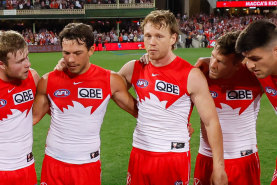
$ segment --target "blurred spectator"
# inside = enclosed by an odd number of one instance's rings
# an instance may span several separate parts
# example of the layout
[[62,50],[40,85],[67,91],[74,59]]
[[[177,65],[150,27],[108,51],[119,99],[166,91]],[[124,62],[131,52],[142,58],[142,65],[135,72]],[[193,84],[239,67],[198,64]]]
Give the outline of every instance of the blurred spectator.
[[57,33],[51,32],[53,31],[48,31],[47,29],[43,29],[39,30],[39,33],[34,33],[30,30],[32,29],[26,29],[22,31],[22,34],[24,38],[28,45],[57,45],[59,44],[58,37]]
[[[245,28],[248,24],[255,20],[262,19],[268,19],[273,23],[277,24],[277,19],[276,15],[271,17],[266,17],[262,15],[233,16],[217,17],[213,15],[202,15],[194,16],[189,18],[185,18],[181,15],[178,15],[178,19],[181,32],[179,36],[178,46],[187,48],[192,47],[207,47],[210,40],[215,40],[223,34],[230,31],[237,30],[241,30]],[[143,42],[143,34],[139,26],[136,21],[125,21],[119,21],[121,30],[119,30],[119,36],[114,28],[108,29],[102,25],[103,22],[99,21],[95,22],[94,29],[94,35],[99,45],[103,43],[120,42]],[[38,30],[40,32],[34,33],[29,29],[25,29],[22,33],[25,39],[28,44],[33,45],[52,45],[59,44],[58,40],[57,33],[44,29]],[[43,7],[47,8],[47,2],[51,4],[59,3],[63,6],[58,8],[78,7],[76,4],[77,1],[69,0],[35,0],[33,7]],[[17,6],[21,8],[23,3],[28,3],[22,7],[25,7],[28,5],[28,7],[32,7],[31,0],[21,0]],[[13,0],[7,0],[5,7],[13,7]],[[78,0],[79,3],[82,7],[83,0]]]

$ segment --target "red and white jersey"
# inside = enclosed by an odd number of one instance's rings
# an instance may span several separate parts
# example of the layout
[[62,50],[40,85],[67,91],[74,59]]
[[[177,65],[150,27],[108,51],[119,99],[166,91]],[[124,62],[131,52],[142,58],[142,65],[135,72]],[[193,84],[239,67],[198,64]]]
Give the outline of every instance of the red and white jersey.
[[[230,79],[220,79],[216,80],[210,79],[207,74],[208,83],[210,91],[215,103],[222,130],[223,137],[224,159],[231,159],[238,158],[257,152],[256,123],[257,117],[260,107],[260,101],[262,93],[262,90],[256,77],[243,65]],[[206,156],[212,157],[211,149],[208,143],[202,138],[207,134],[201,132],[199,153],[200,153]]]
[[32,153],[33,135],[32,107],[36,90],[36,86],[32,75],[30,71],[29,72],[27,79],[21,81],[17,84],[14,84],[0,80],[0,147],[0,171],[10,171],[20,169],[28,166],[34,163],[34,161]]
[[100,148],[100,130],[109,100],[111,96],[110,81],[110,71],[104,69],[95,65],[91,64],[89,70],[83,74],[71,78],[68,74],[62,71],[54,71],[50,73],[48,77],[47,92],[51,106],[51,123],[46,142],[46,154],[60,161],[61,161],[73,164],[81,164],[93,162],[99,160],[100,156],[95,157],[94,155]]
[[260,82],[268,98],[274,109],[276,114],[277,114],[277,75],[273,75],[269,76],[263,79],[259,79]]
[[187,127],[193,106],[189,95],[187,91],[187,85],[188,75],[193,66],[179,57],[176,57],[170,64],[162,67],[155,67],[150,63],[145,65],[136,60],[132,78],[132,84],[136,92],[138,103],[138,113],[137,124],[133,136],[133,146],[140,149],[156,152],[184,152],[189,151],[189,141],[190,139]]

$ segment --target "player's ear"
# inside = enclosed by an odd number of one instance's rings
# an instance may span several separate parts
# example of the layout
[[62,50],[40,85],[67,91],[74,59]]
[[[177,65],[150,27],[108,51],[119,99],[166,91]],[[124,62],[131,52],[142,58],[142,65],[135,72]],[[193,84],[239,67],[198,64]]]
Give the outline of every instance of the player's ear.
[[95,47],[93,46],[92,45],[88,51],[89,56],[91,56],[94,52]]
[[273,54],[275,57],[276,59],[277,57],[277,44],[274,48],[273,46]]
[[178,36],[179,35],[175,33],[171,35],[171,41],[170,39],[171,45],[174,45],[176,43]]
[[6,68],[6,64],[2,61],[0,59],[0,68],[3,70],[7,69]]

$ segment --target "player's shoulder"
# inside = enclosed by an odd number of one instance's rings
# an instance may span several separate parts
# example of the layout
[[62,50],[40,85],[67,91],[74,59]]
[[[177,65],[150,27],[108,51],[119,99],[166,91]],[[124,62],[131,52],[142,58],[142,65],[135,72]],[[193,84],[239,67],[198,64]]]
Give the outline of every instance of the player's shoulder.
[[48,80],[49,75],[53,72],[54,71],[46,73],[41,77],[41,80]]
[[38,75],[39,76],[36,70],[32,68],[30,68],[30,73],[31,71],[32,76]]
[[132,60],[130,61],[129,61],[123,65],[124,66],[120,69],[119,73],[120,75],[124,74],[128,74],[132,72],[133,72],[134,67],[136,62],[138,62],[138,60]]
[[127,62],[126,62],[124,66],[131,67],[133,67],[137,61],[138,64],[139,60],[131,60]]
[[36,87],[37,85],[37,84],[40,79],[40,77],[36,70],[35,70],[31,68],[30,67],[30,71],[34,80]]
[[199,68],[191,68],[191,69],[188,75],[188,84],[193,84],[193,86],[200,86],[204,83],[207,83],[207,79],[206,78]]
[[178,56],[176,56],[175,60],[171,63],[174,63],[174,69],[185,71],[189,71],[194,68],[196,68],[186,60]]

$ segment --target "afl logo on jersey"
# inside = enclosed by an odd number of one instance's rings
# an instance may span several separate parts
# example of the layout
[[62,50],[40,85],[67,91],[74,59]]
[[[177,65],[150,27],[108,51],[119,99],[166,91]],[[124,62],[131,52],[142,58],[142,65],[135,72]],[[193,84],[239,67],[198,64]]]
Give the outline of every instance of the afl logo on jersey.
[[265,89],[266,93],[272,96],[276,96],[277,95],[277,91],[271,87],[265,87]]
[[183,185],[183,181],[177,181],[173,184],[176,185]]
[[7,101],[3,99],[0,99],[0,108],[3,108],[7,103]]
[[139,79],[136,84],[138,87],[143,88],[147,87],[149,83],[148,82],[148,81],[143,79]]
[[66,97],[70,95],[70,91],[66,89],[59,89],[54,92],[54,96],[59,97]]
[[210,93],[213,98],[217,98],[218,96],[217,92],[213,91],[210,91]]
[[34,100],[34,96],[32,91],[33,90],[30,89],[14,94],[13,95],[14,104],[16,105],[28,102]]

